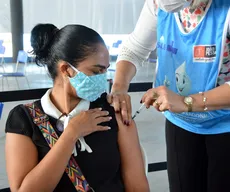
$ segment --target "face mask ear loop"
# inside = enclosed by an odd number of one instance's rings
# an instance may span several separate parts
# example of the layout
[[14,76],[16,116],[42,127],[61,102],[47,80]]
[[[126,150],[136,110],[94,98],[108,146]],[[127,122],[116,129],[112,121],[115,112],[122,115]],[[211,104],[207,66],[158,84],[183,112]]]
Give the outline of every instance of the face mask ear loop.
[[80,71],[79,70],[69,63],[68,64],[75,72],[79,73]]

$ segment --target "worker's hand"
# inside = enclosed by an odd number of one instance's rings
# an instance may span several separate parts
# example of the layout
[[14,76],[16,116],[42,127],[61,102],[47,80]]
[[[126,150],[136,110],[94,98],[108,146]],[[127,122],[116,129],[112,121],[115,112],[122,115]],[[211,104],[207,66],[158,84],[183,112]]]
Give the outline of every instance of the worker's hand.
[[132,119],[131,115],[132,111],[131,106],[131,99],[127,92],[123,91],[113,91],[108,95],[107,99],[110,104],[114,107],[115,111],[116,112],[120,112],[122,117],[122,120],[125,125],[129,125]]
[[159,87],[153,88],[148,90],[144,95],[141,100],[141,102],[145,103],[145,104],[148,109],[151,105],[157,109],[157,110],[162,112],[163,111],[169,110],[169,111],[177,113],[186,112],[189,110],[184,102],[184,97],[177,94],[173,92],[166,87],[165,86],[161,86]]

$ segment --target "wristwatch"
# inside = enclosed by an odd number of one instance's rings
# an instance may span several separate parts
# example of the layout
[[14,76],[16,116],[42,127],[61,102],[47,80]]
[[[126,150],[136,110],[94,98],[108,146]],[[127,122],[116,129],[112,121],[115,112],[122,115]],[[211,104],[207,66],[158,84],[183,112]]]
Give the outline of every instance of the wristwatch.
[[188,108],[188,112],[192,112],[193,98],[189,96],[184,98],[184,102],[187,106]]

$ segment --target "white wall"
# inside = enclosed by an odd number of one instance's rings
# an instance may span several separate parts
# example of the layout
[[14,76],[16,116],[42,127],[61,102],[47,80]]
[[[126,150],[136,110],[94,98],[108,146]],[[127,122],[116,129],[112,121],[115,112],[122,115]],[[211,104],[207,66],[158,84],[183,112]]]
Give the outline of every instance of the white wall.
[[[126,34],[130,33],[133,29],[137,20],[145,0],[23,0],[24,18],[24,32],[29,33],[35,24],[40,23],[47,23],[49,22],[54,24],[58,27],[61,27],[67,24],[75,24],[73,23],[83,24],[92,28],[102,34]],[[0,0],[0,33],[10,33],[10,9],[9,0]]]
[[[0,0],[0,33],[6,33],[10,32],[11,31],[10,12],[10,0]],[[0,40],[1,38],[1,34],[0,35]]]

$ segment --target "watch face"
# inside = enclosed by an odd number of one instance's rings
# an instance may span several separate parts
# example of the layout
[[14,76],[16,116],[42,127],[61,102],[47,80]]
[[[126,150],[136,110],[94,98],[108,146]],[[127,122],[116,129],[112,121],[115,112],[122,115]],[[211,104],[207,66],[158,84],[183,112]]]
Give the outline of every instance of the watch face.
[[185,102],[190,104],[190,102],[191,104],[193,100],[192,97],[186,97],[185,100]]

